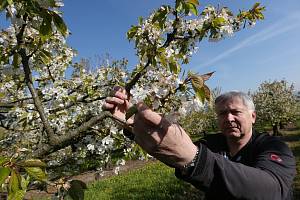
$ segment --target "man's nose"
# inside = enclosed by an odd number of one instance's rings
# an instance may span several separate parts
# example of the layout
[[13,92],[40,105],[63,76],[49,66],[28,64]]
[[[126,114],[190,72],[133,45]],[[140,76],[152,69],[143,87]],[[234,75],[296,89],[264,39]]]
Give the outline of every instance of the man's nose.
[[225,117],[226,121],[230,121],[229,122],[236,120],[235,119],[233,114],[229,112],[230,113],[227,113]]

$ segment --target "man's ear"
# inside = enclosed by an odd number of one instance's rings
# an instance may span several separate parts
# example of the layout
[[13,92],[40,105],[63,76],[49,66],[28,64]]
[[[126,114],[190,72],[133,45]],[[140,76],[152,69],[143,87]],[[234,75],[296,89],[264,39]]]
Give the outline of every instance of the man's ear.
[[254,124],[256,120],[256,112],[254,110],[251,115],[252,117],[252,124]]

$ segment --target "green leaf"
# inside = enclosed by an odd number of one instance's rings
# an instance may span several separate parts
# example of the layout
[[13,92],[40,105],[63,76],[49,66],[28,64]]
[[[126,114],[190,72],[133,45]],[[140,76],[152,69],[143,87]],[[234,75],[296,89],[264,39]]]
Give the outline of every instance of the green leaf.
[[87,87],[87,93],[89,96],[93,96],[95,94],[95,90],[91,87]]
[[7,2],[10,6],[11,5],[13,4],[13,0],[7,0]]
[[188,87],[186,86],[188,85],[182,83],[180,84],[179,85],[179,90],[182,92],[186,92]]
[[152,23],[154,23],[158,21],[159,22],[165,19],[166,19],[169,9],[167,6],[163,6],[162,8],[157,11],[156,12],[152,20]]
[[208,101],[210,101],[211,97],[211,93],[209,87],[208,86],[204,84],[203,88],[204,88],[205,95],[205,99]]
[[196,16],[198,16],[198,11],[196,5],[191,3],[186,3],[187,9]]
[[78,102],[77,101],[77,96],[73,95],[69,96],[68,95],[69,100],[73,102],[74,103]]
[[70,183],[71,186],[69,190],[68,191],[68,195],[74,200],[84,200],[84,190],[88,188],[87,187],[85,183],[79,180],[72,180]]
[[125,119],[127,120],[131,117],[138,112],[138,110],[136,106],[135,105],[131,107],[127,110],[127,111],[125,115]]
[[19,53],[18,55],[17,53],[13,55],[13,61],[12,66],[13,64],[14,68],[19,68],[20,62],[21,64],[21,59]]
[[212,20],[212,26],[213,28],[217,28],[226,23],[226,20],[222,17],[218,17]]
[[138,19],[139,23],[139,25],[142,25],[143,21],[143,17],[140,16]]
[[29,159],[22,162],[16,164],[20,166],[23,167],[40,167],[45,168],[47,165],[45,163],[38,159]]
[[0,11],[4,10],[4,9],[9,5],[7,0],[1,0],[0,7]]
[[48,51],[44,49],[42,49],[41,52],[43,52],[44,55],[51,59],[52,58],[52,54]]
[[26,192],[25,190],[19,190],[13,193],[9,193],[8,198],[8,200],[23,200],[24,196]]
[[259,2],[256,2],[252,8],[254,10],[258,8],[260,4]]
[[[7,95],[5,93],[1,92],[0,93],[0,98],[3,98]],[[1,107],[0,112],[2,109]]]
[[50,59],[42,52],[40,52],[39,56],[40,54],[40,58],[42,62],[43,63],[47,65],[50,61]]
[[198,0],[187,0],[187,2],[192,4],[196,6],[199,6],[200,5]]
[[192,74],[193,75],[189,75],[190,81],[191,79],[192,86],[195,91],[201,89],[203,87],[204,81],[202,77],[198,75]]
[[164,54],[160,54],[158,55],[159,57],[160,62],[163,67],[167,67],[168,63],[167,64],[167,60]]
[[0,167],[0,186],[4,183],[6,179],[9,175],[10,173],[10,169],[6,167]]
[[37,167],[25,167],[26,172],[32,177],[35,179],[39,180],[44,181],[47,179],[47,175],[46,174],[41,168]]
[[14,170],[11,171],[11,176],[9,180],[8,193],[15,193],[20,190],[20,175]]
[[212,76],[215,71],[201,75],[202,79],[205,81],[209,80],[211,76]]
[[133,77],[137,75],[137,74],[142,72],[143,71],[143,67],[142,67],[139,65],[137,65],[137,66],[133,71],[131,75],[131,77]]
[[39,56],[41,60],[44,64],[48,64],[50,62],[52,57],[51,53],[45,50],[41,50]]
[[128,39],[132,39],[135,35],[136,34],[139,27],[140,26],[132,26],[127,33],[127,37]]
[[51,17],[49,14],[44,14],[43,16],[43,20],[41,25],[39,31],[44,40],[48,38],[49,38],[49,37],[52,33],[51,20],[52,22]]
[[156,22],[158,22],[159,28],[162,29],[164,28],[166,19],[170,9],[169,6],[164,6],[156,12],[152,20],[153,25]]
[[198,88],[195,90],[195,94],[196,98],[200,100],[202,102],[206,101],[205,100],[205,91],[203,86],[202,88]]
[[21,177],[21,186],[22,190],[25,190],[26,192],[29,182],[30,184],[30,178],[28,175],[26,180],[22,175]]
[[178,63],[174,61],[175,62],[170,62],[169,64],[170,70],[172,73],[179,74],[180,70],[180,65]]
[[[4,163],[9,161],[9,159],[5,157],[0,156],[0,165],[1,167]],[[0,96],[1,96],[1,95],[0,94]]]
[[182,0],[177,0],[176,3],[175,8],[177,12],[181,13],[183,10],[183,4]]
[[51,12],[53,19],[53,21],[55,25],[59,31],[63,36],[66,36],[67,34],[67,27],[65,23],[61,17],[56,13],[55,12]]
[[50,7],[56,7],[55,4],[56,6],[55,1],[55,0],[48,0]]
[[264,15],[262,13],[258,13],[256,16],[258,20],[259,19],[263,20],[264,19]]

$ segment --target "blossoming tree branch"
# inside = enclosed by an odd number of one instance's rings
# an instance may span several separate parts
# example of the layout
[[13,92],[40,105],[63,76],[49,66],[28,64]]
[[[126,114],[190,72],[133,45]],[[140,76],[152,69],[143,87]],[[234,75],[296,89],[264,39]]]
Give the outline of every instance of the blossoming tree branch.
[[[259,3],[254,4],[252,8],[235,14],[226,7],[203,6],[199,4],[198,0],[176,0],[174,6],[164,5],[154,11],[145,19],[139,17],[138,24],[131,27],[127,33],[127,38],[135,44],[136,53],[139,59],[133,71],[129,71],[126,60],[113,61],[101,66],[96,66],[93,70],[89,70],[81,63],[72,63],[76,51],[67,45],[66,40],[70,32],[63,20],[60,9],[63,5],[62,0],[2,0],[0,4],[0,11],[5,13],[10,26],[0,31],[0,126],[7,136],[0,141],[1,154],[7,158],[0,165],[8,167],[10,171],[20,176],[20,172],[10,163],[19,163],[19,161],[34,158],[42,158],[50,166],[56,166],[70,158],[80,163],[89,155],[98,156],[99,162],[103,163],[112,158],[113,153],[121,149],[124,155],[130,155],[136,147],[133,143],[124,136],[121,126],[113,119],[111,113],[101,110],[104,98],[108,96],[113,86],[118,85],[123,86],[131,96],[133,103],[144,101],[155,110],[165,114],[168,119],[173,120],[188,107],[196,106],[210,99],[210,88],[204,83],[213,75],[213,71],[200,74],[190,72],[184,73],[182,65],[187,64],[198,48],[198,43],[206,39],[210,41],[219,41],[246,27],[255,25],[256,21],[264,18],[262,13],[264,9]],[[37,160],[33,159],[34,166],[42,168],[46,167]]]

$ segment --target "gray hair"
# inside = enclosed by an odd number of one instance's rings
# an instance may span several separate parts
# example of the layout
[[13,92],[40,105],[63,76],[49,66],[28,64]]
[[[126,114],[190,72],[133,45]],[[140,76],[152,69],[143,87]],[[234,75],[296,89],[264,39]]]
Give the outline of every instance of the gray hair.
[[227,101],[232,99],[236,97],[240,98],[243,102],[244,105],[250,110],[256,111],[255,110],[255,106],[253,101],[251,97],[250,96],[243,92],[237,91],[231,91],[224,93],[219,96],[215,99],[215,105],[216,105],[227,102]]

